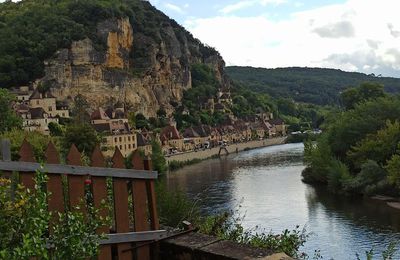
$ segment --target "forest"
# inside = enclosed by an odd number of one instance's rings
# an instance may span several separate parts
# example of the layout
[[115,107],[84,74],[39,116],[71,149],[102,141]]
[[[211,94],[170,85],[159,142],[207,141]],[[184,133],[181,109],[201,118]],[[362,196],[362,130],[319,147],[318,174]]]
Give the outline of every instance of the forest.
[[400,194],[400,103],[400,97],[386,93],[382,85],[374,83],[364,83],[357,87],[346,90],[341,95],[342,102],[347,105],[341,110],[328,115],[322,127],[323,133],[316,142],[307,142],[305,146],[305,161],[307,168],[302,172],[304,182],[327,185],[328,190],[337,193],[351,193],[368,195],[381,194],[396,196]]
[[375,82],[384,85],[385,89],[388,93],[396,93],[400,92],[400,79],[395,78],[383,77],[380,75],[368,75],[356,72],[347,72],[335,69],[315,68],[304,68],[296,67],[271,69],[247,67],[227,67],[226,70],[231,79],[246,85],[250,90],[262,93],[267,93],[276,98],[292,98],[298,102],[308,103],[320,105],[341,105],[340,93],[350,87],[355,87],[364,82]]

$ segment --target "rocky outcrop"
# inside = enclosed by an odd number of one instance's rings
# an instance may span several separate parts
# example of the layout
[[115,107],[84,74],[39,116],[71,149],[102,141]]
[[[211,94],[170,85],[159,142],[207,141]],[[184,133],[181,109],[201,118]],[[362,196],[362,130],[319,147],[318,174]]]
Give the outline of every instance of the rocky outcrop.
[[227,87],[228,83],[224,71],[224,62],[218,53],[206,47],[188,33],[173,23],[164,23],[154,36],[134,27],[127,17],[122,19],[109,19],[98,24],[97,29],[97,34],[100,44],[88,38],[71,43],[70,48],[59,50],[52,59],[45,61],[45,77],[41,80],[53,82],[54,93],[60,100],[71,100],[78,94],[84,95],[93,107],[110,105],[123,102],[128,109],[143,114],[148,117],[155,116],[158,109],[163,107],[169,114],[173,112],[172,102],[179,103],[183,96],[183,91],[191,87],[190,63],[205,63],[213,67],[222,87]]

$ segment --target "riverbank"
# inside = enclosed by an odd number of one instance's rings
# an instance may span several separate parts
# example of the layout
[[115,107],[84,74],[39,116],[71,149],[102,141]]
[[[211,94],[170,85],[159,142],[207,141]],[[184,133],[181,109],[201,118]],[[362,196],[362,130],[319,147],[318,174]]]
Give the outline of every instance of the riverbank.
[[[183,153],[171,155],[166,157],[166,160],[168,164],[174,161],[177,162],[187,162],[195,160],[198,161],[208,159],[219,155],[220,147],[215,147],[213,148],[194,152]],[[251,141],[242,143],[232,144],[226,147],[229,154],[243,151],[253,149],[264,147],[281,144],[285,143],[286,137],[279,137],[270,139]],[[225,151],[221,151],[221,154],[225,154]]]
[[[234,212],[239,216],[244,216],[243,225],[246,229],[257,226],[263,229],[270,230],[274,233],[300,225],[300,227],[306,226],[307,232],[312,234],[301,250],[313,257],[314,249],[320,249],[320,253],[327,259],[348,259],[367,250],[373,248],[377,258],[387,247],[391,241],[400,241],[400,234],[399,211],[387,206],[385,202],[380,203],[360,196],[337,196],[328,192],[325,187],[318,189],[301,182],[301,172],[304,167],[303,160],[303,145],[299,143],[278,145],[260,149],[250,152],[243,152],[238,156],[228,156],[221,160],[207,160],[166,174],[165,180],[168,190],[179,190],[183,192],[199,206],[202,215],[209,215],[221,212]],[[400,252],[395,254],[394,259],[400,259]]]
[[371,197],[371,199],[376,200],[382,201],[384,202],[390,207],[400,210],[400,198],[396,198],[388,196],[378,195]]

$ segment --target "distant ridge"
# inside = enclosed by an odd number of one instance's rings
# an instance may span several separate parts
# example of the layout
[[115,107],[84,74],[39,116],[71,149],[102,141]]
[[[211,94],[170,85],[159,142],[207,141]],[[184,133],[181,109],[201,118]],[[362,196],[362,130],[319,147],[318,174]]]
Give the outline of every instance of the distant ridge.
[[365,81],[377,82],[384,85],[387,92],[392,93],[400,93],[400,78],[383,77],[355,72],[347,72],[336,69],[297,67],[280,68],[272,69],[248,67],[232,66],[226,68],[226,72],[233,81],[246,86],[254,91],[262,93],[267,93],[273,97],[278,98],[278,97],[291,98],[299,102],[311,103],[320,105],[333,104],[339,104],[339,93],[350,86],[356,86]]

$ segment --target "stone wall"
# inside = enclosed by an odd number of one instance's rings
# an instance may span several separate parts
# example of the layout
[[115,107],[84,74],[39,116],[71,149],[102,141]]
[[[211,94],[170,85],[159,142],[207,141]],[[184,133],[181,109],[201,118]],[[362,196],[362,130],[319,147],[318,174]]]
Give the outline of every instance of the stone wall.
[[[232,144],[226,147],[229,153],[234,153],[237,151],[239,152],[244,150],[257,148],[274,145],[282,144],[286,141],[286,137],[279,137],[270,139],[251,141],[242,143]],[[194,152],[182,153],[166,157],[167,162],[176,161],[180,162],[189,161],[195,159],[201,159],[201,160],[209,158],[218,155],[220,148],[216,147],[210,149],[202,150]],[[225,151],[221,151],[221,154],[225,154]]]

